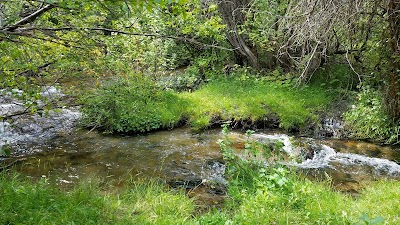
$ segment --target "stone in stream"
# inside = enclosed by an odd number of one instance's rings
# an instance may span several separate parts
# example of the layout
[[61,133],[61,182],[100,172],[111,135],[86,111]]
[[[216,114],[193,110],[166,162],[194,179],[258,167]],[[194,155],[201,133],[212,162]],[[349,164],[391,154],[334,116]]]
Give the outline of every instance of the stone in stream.
[[181,188],[185,190],[189,197],[194,197],[200,206],[207,206],[218,205],[222,203],[225,197],[227,189],[227,181],[224,176],[225,170],[225,165],[219,161],[213,160],[209,160],[203,168],[200,174],[193,174],[182,179],[172,179],[167,182],[170,187],[179,189]]

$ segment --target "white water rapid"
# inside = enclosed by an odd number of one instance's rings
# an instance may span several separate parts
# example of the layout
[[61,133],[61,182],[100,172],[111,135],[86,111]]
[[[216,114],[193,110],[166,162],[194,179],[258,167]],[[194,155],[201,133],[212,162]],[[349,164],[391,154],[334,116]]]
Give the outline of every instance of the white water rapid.
[[[364,155],[344,152],[338,152],[334,149],[324,144],[321,144],[316,141],[311,139],[307,139],[313,151],[313,156],[300,162],[289,162],[287,164],[306,169],[310,169],[329,168],[335,170],[346,170],[347,173],[356,173],[360,170],[367,169],[377,175],[396,176],[400,176],[400,165],[393,161],[383,158],[369,157]],[[288,154],[292,156],[298,156],[302,149],[302,147],[298,147],[291,142],[292,138],[285,134],[254,134],[254,138],[260,141],[281,141],[284,145],[283,150]]]

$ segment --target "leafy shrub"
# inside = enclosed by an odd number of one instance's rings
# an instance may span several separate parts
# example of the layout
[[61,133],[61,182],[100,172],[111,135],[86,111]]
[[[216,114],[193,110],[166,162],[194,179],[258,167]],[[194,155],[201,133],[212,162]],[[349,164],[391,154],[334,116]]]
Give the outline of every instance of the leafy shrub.
[[250,138],[252,131],[247,131],[247,139],[245,143],[245,150],[244,154],[238,155],[236,150],[233,147],[233,143],[229,137],[228,124],[224,124],[223,127],[224,139],[218,142],[220,146],[226,165],[226,175],[229,180],[229,194],[235,199],[241,201],[243,200],[243,190],[247,193],[254,193],[258,190],[264,189],[267,190],[278,190],[288,194],[292,185],[289,176],[289,169],[279,164],[279,161],[284,158],[282,147],[284,145],[279,141],[268,143],[263,143],[255,141]]
[[384,110],[382,98],[381,94],[379,92],[368,87],[364,87],[357,95],[357,101],[350,111],[346,112],[344,115],[345,122],[351,136],[355,138],[367,139],[371,139],[376,141],[380,141],[388,143],[399,143],[400,124],[396,124],[390,120]]
[[124,78],[117,78],[106,83],[93,93],[84,98],[85,105],[82,110],[84,116],[82,122],[84,126],[100,128],[104,130],[122,132],[144,132],[161,128],[171,128],[181,121],[186,103],[171,92],[162,91],[152,80],[145,76],[139,74],[135,74]]

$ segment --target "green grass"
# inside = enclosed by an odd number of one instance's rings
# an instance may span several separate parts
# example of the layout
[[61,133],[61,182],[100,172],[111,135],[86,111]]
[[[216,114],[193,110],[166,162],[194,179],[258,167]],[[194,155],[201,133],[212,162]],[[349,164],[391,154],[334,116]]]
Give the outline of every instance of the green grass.
[[124,191],[118,195],[109,194],[109,193],[104,194],[96,183],[85,182],[78,185],[71,191],[63,191],[52,185],[47,183],[44,179],[37,183],[33,183],[21,178],[14,174],[10,176],[3,173],[0,179],[0,224],[118,224],[183,224],[187,221],[192,218],[192,213],[194,209],[194,204],[182,193],[173,192],[158,184],[151,182],[136,184],[132,183],[126,187]]
[[280,84],[274,81],[267,81],[252,77],[244,79],[234,78],[213,80],[203,86],[195,92],[183,92],[179,93],[162,90],[149,79],[138,75],[117,79],[113,82],[107,83],[95,92],[84,99],[84,105],[82,109],[84,116],[82,121],[84,126],[98,128],[110,131],[125,132],[145,132],[162,128],[173,128],[185,122],[197,129],[204,129],[211,125],[220,123],[224,121],[247,122],[254,123],[272,119],[279,119],[281,127],[285,129],[300,128],[308,124],[318,122],[317,112],[322,110],[333,101],[334,95],[319,86],[313,86],[298,88]]
[[195,216],[196,208],[193,202],[181,192],[172,191],[159,184],[151,182],[137,184],[133,183],[128,184],[123,191],[116,194],[102,192],[98,185],[88,182],[79,184],[73,190],[63,191],[43,180],[36,183],[27,181],[15,175],[6,175],[2,173],[0,180],[0,224],[349,224],[362,223],[361,215],[366,214],[370,218],[382,217],[386,224],[400,224],[400,203],[398,199],[400,191],[400,183],[396,181],[381,181],[370,184],[355,199],[330,189],[327,183],[316,183],[297,177],[289,178],[292,186],[290,193],[277,189],[259,188],[256,192],[242,190],[242,200],[232,204],[228,204],[220,210],[214,210]]
[[317,122],[317,112],[323,110],[333,99],[333,95],[320,87],[314,86],[297,88],[279,85],[275,82],[259,81],[255,79],[240,80],[234,79],[224,79],[222,80],[216,80],[209,83],[196,92],[190,93],[186,92],[179,94],[180,97],[191,103],[187,111],[188,118],[191,124],[200,128],[205,127],[217,119],[226,120],[234,120],[239,121],[243,120],[258,121],[266,119],[274,115],[278,116],[280,120],[280,127],[287,129],[304,126],[307,122]]
[[365,213],[371,218],[376,218],[381,217],[385,220],[386,224],[400,224],[400,204],[398,200],[400,185],[399,181],[384,181],[376,182],[366,187],[356,199],[337,192],[331,191],[326,183],[318,183],[300,179],[290,181],[294,187],[293,192],[289,194],[278,191],[269,190],[259,191],[254,194],[248,194],[243,196],[244,201],[235,212],[233,220],[238,224],[342,224],[352,224],[366,222],[359,218]]

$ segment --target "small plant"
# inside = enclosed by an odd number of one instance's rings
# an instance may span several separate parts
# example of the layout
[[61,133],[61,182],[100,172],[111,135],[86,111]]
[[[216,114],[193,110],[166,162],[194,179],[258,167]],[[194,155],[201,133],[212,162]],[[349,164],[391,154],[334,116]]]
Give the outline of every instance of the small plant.
[[177,92],[188,91],[193,91],[198,89],[202,83],[206,82],[205,81],[201,76],[200,72],[198,67],[194,66],[187,67],[184,73],[177,73],[173,74],[170,78],[164,79],[158,82],[163,88],[168,90],[169,89],[173,90]]
[[357,223],[354,225],[374,225],[383,223],[385,221],[383,217],[369,218],[368,214],[364,213],[358,218],[363,222],[361,223]]
[[254,131],[246,131],[247,138],[245,145],[244,154],[237,153],[238,150],[233,149],[233,143],[229,136],[228,124],[226,122],[223,126],[224,139],[218,142],[220,146],[226,165],[226,175],[230,182],[229,190],[231,195],[240,202],[243,197],[243,193],[254,193],[258,191],[268,190],[283,191],[283,193],[290,193],[291,181],[289,177],[289,170],[278,163],[283,157],[281,154],[282,143],[278,142],[269,144],[258,142],[250,138]]
[[11,148],[9,144],[4,144],[6,145],[0,146],[0,156],[5,156],[9,157],[11,154]]

